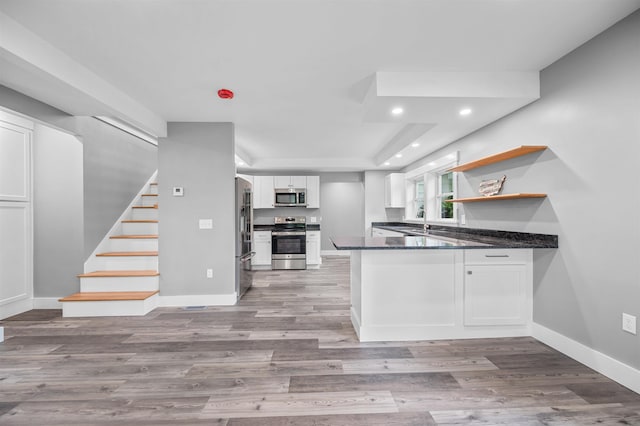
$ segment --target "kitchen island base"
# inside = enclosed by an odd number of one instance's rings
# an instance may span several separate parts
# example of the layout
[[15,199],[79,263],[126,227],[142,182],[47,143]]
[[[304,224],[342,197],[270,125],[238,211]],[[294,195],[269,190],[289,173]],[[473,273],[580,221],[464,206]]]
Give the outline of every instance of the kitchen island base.
[[450,250],[351,250],[351,321],[361,342],[382,341],[400,341],[531,336],[532,319],[532,249],[454,249]]

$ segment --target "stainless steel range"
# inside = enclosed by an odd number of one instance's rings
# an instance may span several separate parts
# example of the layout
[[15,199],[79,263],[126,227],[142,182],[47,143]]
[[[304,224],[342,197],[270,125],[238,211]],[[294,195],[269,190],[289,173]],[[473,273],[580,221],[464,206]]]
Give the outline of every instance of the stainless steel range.
[[306,217],[274,217],[274,228],[272,232],[272,269],[306,269]]

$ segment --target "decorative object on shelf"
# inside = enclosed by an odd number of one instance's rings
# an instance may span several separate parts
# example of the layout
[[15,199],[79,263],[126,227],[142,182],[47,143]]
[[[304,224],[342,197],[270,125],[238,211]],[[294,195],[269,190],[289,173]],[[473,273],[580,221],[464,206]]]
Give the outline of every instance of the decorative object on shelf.
[[499,179],[485,180],[480,183],[479,190],[480,194],[487,197],[497,195],[501,190],[506,179],[506,175],[504,175]]

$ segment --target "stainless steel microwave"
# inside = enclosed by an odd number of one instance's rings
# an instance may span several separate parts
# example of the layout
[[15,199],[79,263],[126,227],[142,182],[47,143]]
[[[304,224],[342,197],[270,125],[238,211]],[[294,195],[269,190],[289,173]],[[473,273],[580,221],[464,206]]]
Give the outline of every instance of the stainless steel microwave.
[[275,200],[274,207],[306,207],[307,204],[306,199],[306,189],[294,188],[275,188]]

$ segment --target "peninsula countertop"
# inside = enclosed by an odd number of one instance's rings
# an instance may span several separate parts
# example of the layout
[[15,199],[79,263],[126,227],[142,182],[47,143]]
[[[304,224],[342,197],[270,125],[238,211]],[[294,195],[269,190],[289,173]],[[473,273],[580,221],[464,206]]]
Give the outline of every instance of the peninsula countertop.
[[337,250],[366,250],[423,249],[504,249],[522,248],[526,249],[553,248],[558,248],[558,237],[554,235],[526,233],[506,231],[465,228],[446,226],[432,225],[425,231],[422,227],[404,223],[396,223],[374,222],[371,226],[403,233],[405,236],[377,236],[373,237],[353,236],[345,236],[331,237],[331,241]]

